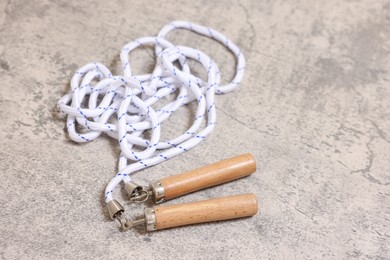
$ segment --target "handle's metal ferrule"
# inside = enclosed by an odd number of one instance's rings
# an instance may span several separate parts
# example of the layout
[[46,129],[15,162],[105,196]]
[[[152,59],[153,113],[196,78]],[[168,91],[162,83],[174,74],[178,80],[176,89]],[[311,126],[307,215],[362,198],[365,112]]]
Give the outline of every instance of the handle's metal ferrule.
[[145,220],[146,228],[147,231],[153,231],[157,230],[156,221],[156,216],[153,208],[145,208],[144,212],[145,216]]
[[150,189],[151,191],[154,196],[154,202],[157,204],[165,201],[165,192],[164,188],[160,182],[161,181],[154,181],[150,183]]

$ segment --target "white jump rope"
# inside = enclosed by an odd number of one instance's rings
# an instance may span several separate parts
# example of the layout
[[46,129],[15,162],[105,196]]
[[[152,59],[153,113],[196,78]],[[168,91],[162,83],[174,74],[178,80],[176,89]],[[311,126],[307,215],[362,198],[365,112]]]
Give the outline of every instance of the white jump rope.
[[[60,99],[58,103],[59,110],[67,115],[67,128],[70,138],[76,142],[88,142],[94,140],[103,133],[118,140],[121,151],[118,168],[119,172],[111,180],[105,189],[105,200],[107,204],[113,199],[112,194],[117,185],[122,182],[127,183],[131,181],[130,174],[142,169],[155,165],[187,151],[197,145],[214,130],[216,122],[215,94],[224,94],[237,88],[243,77],[245,66],[245,59],[239,48],[224,35],[212,29],[184,21],[175,21],[163,27],[156,37],[148,37],[140,38],[125,45],[121,50],[120,57],[122,63],[123,75],[113,76],[109,69],[100,63],[90,63],[77,70],[71,79],[71,91]],[[232,81],[226,85],[220,85],[221,77],[219,69],[216,63],[202,51],[188,47],[175,45],[165,39],[166,34],[175,29],[186,29],[208,37],[221,43],[236,56],[237,62],[235,75]],[[193,123],[189,129],[174,139],[164,141],[160,140],[160,135],[162,123],[181,107],[194,101],[198,103]],[[155,46],[156,62],[155,68],[151,74],[133,75],[130,68],[129,53],[135,49],[145,45]],[[196,61],[202,65],[207,72],[206,82],[192,74],[188,63],[189,59]],[[177,98],[157,111],[153,107],[159,100],[171,95]],[[148,130],[152,131],[150,140],[145,139],[144,134]],[[133,150],[134,146],[146,148],[140,152]],[[200,130],[203,120],[206,120],[206,126]],[[175,60],[180,64],[180,69],[174,65]],[[128,165],[128,160],[134,161]],[[99,82],[94,84],[94,79]]]

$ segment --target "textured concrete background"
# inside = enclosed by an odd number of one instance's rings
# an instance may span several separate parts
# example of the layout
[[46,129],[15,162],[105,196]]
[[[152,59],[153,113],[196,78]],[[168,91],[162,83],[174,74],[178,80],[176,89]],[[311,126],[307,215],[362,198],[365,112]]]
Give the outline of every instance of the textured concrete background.
[[[0,171],[0,259],[131,259],[292,259],[344,259],[348,258],[389,259],[390,254],[390,2],[384,1],[239,1],[231,2],[213,1],[163,1],[151,3],[143,1],[2,1],[0,5]],[[100,61],[115,72],[119,71],[118,53],[121,47],[134,38],[156,34],[163,25],[175,19],[188,20],[214,28],[225,34],[240,46],[247,59],[247,73],[239,91],[217,97],[217,112],[219,123],[214,133],[198,147],[165,163],[136,174],[135,180],[146,182],[245,152],[253,152],[258,162],[258,172],[248,178],[183,197],[172,202],[183,202],[245,192],[255,192],[261,203],[260,215],[248,219],[186,227],[151,233],[133,231],[118,233],[117,224],[109,221],[103,202],[103,191],[107,183],[116,172],[117,144],[105,137],[83,146],[70,142],[64,130],[65,122],[57,118],[56,102],[65,93],[72,73],[79,67],[91,61]],[[210,54],[220,64],[225,80],[232,76],[232,56],[218,45],[193,34],[183,32],[170,34],[170,39],[175,42],[197,47]],[[153,62],[150,51],[134,54],[133,64],[138,72],[149,68]],[[138,207],[126,204],[128,215],[137,216],[141,211]],[[185,125],[171,123],[171,131],[166,136],[182,131]],[[191,114],[191,107],[181,111],[175,119],[185,118]]]

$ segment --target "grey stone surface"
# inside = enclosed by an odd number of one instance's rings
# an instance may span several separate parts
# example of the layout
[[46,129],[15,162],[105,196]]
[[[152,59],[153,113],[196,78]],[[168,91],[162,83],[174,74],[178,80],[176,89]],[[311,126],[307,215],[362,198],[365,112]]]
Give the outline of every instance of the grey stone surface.
[[[1,0],[0,5],[0,192],[0,259],[293,259],[349,259],[390,259],[390,2],[376,1],[180,1],[17,1]],[[56,102],[66,91],[72,73],[79,67],[91,61],[99,61],[119,72],[118,54],[121,47],[131,39],[156,34],[163,25],[175,19],[183,19],[209,26],[224,33],[240,46],[247,59],[247,74],[239,90],[217,98],[218,125],[215,132],[198,147],[169,161],[136,174],[134,178],[143,183],[245,152],[254,153],[259,170],[251,177],[183,197],[170,203],[184,202],[244,192],[256,193],[262,208],[257,216],[248,219],[192,226],[151,233],[133,231],[118,233],[117,224],[109,221],[103,201],[103,188],[115,173],[118,150],[116,143],[105,138],[83,145],[72,143],[65,133],[65,121],[57,117]],[[171,41],[199,47],[220,63],[227,82],[233,70],[233,57],[218,45],[190,33],[170,34]],[[151,68],[151,51],[134,53],[133,62],[137,72]],[[134,217],[141,213],[139,207],[126,204],[127,212]],[[183,130],[185,125],[170,123],[172,127],[167,136]],[[191,114],[191,107],[181,111],[177,118],[184,118]]]

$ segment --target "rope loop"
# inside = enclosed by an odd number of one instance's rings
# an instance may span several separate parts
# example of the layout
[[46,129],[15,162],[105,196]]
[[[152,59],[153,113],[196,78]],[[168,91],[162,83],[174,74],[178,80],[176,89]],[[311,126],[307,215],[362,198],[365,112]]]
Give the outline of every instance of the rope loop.
[[[216,123],[215,94],[222,94],[232,91],[237,88],[243,77],[245,68],[245,59],[239,48],[224,35],[210,28],[184,21],[174,21],[163,27],[156,37],[144,37],[130,42],[121,49],[120,56],[123,74],[114,76],[107,67],[99,63],[90,63],[82,67],[75,72],[71,80],[71,90],[59,100],[58,105],[59,110],[67,115],[67,129],[70,137],[73,141],[82,143],[91,141],[99,137],[103,133],[118,140],[121,151],[119,162],[119,172],[108,184],[106,190],[106,202],[111,201],[114,188],[122,181],[126,182],[130,181],[129,175],[134,172],[159,163],[189,150],[198,144],[214,130]],[[232,81],[225,85],[220,85],[221,75],[217,64],[207,55],[201,51],[190,47],[178,46],[166,40],[166,34],[177,29],[185,29],[210,38],[222,44],[236,56],[236,71]],[[192,102],[197,102],[196,112],[192,121],[192,125],[183,133],[170,140],[160,140],[163,123],[181,107]],[[155,46],[156,63],[152,73],[133,76],[128,55],[137,48],[147,45]],[[191,73],[189,59],[199,63],[205,70],[207,74],[207,80],[203,80]],[[169,97],[173,101],[157,109],[159,101]],[[128,165],[128,160],[134,161]]]

